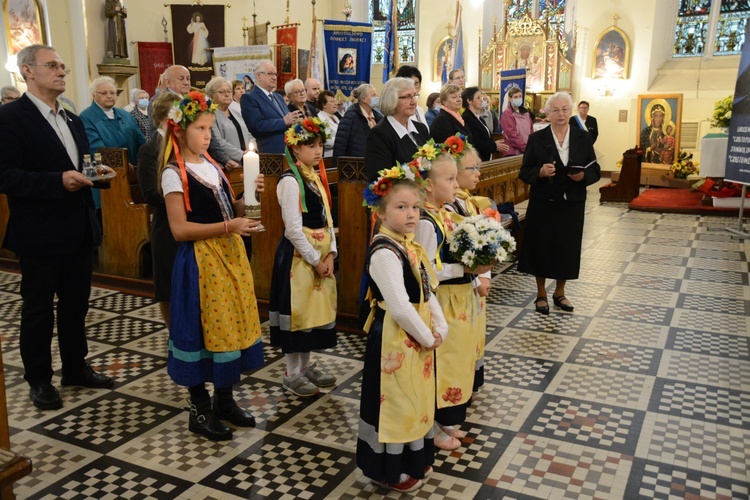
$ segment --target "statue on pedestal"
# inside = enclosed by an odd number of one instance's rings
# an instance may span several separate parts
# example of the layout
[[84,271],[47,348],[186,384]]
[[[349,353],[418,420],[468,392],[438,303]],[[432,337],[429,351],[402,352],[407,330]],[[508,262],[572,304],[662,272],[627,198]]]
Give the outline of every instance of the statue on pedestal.
[[105,7],[105,15],[108,19],[107,42],[106,46],[107,58],[124,59],[128,58],[127,38],[125,27],[125,19],[127,16],[127,10],[123,5],[122,1],[118,0],[106,0]]

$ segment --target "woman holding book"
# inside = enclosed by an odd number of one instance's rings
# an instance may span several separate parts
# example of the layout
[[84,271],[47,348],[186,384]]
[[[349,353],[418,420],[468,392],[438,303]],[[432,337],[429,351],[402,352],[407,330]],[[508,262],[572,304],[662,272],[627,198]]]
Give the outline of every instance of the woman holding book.
[[530,135],[519,177],[531,186],[524,233],[524,239],[519,258],[519,271],[535,275],[537,286],[536,311],[542,314],[549,314],[549,302],[546,289],[546,278],[556,279],[556,286],[552,296],[554,305],[567,312],[573,312],[573,305],[565,296],[566,280],[577,279],[579,274],[587,186],[598,181],[601,176],[590,135],[577,127],[571,127],[569,123],[573,102],[568,93],[558,92],[547,101],[546,108],[550,126]]

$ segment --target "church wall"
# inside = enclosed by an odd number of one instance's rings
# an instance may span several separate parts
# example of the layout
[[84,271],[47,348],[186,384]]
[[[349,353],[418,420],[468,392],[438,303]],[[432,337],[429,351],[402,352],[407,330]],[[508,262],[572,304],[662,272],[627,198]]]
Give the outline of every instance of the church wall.
[[[578,0],[578,37],[573,84],[573,101],[586,100],[591,103],[590,114],[598,119],[600,135],[595,146],[598,154],[606,154],[600,162],[604,170],[616,170],[616,164],[624,151],[636,144],[638,94],[683,94],[682,122],[708,120],[713,110],[714,102],[733,92],[739,63],[739,56],[709,58],[672,59],[671,54],[673,40],[672,21],[676,15],[676,3],[647,0],[631,0],[613,3],[596,0]],[[631,58],[628,79],[605,82],[601,79],[591,80],[593,46],[599,34],[611,25],[613,11],[618,13],[617,26],[628,35],[631,46]],[[614,89],[614,96],[601,97],[597,90],[605,86]],[[619,122],[620,110],[627,110],[627,122]],[[709,125],[703,122],[701,130],[705,132]]]

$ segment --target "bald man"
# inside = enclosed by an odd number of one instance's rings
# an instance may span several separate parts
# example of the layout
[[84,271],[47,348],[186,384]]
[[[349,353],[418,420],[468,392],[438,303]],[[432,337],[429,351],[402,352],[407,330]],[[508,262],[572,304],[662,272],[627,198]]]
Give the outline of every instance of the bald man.
[[[163,83],[165,87],[165,91],[174,93],[182,97],[190,91],[191,85],[191,77],[187,68],[180,65],[172,65],[166,69],[163,75]],[[157,95],[155,94],[149,103],[148,110],[148,116],[153,117],[153,102]],[[151,130],[156,130],[159,126],[151,119]]]
[[304,84],[307,96],[306,103],[311,112],[316,117],[319,111],[316,106],[317,100],[320,94],[321,90],[321,84],[317,79],[313,78],[308,78]]

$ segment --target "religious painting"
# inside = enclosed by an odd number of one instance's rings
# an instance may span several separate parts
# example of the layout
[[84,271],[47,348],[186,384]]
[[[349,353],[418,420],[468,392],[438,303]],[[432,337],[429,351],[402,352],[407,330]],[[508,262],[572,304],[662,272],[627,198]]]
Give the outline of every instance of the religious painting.
[[433,81],[442,81],[442,75],[444,71],[447,71],[447,66],[449,62],[453,44],[453,36],[447,35],[440,40],[436,46],[434,53],[433,66]]
[[629,41],[624,32],[615,26],[611,26],[602,33],[595,42],[594,49],[592,71],[592,79],[600,78],[623,79],[627,79],[630,55],[630,46]]
[[293,47],[289,46],[282,46],[281,49],[281,74],[293,74],[293,66],[292,62],[293,60],[292,55]]
[[41,0],[3,0],[3,15],[7,46],[9,55],[15,55],[22,49],[30,45],[37,44],[47,44],[46,40],[41,7]]
[[544,61],[545,39],[544,34],[536,35],[516,37],[510,47],[510,66],[506,69],[526,69],[526,87],[527,91],[534,92],[544,90]]
[[174,63],[187,67],[191,75],[191,85],[202,89],[213,76],[213,47],[224,47],[224,5],[171,5],[173,37]]
[[337,52],[338,56],[337,58],[338,62],[338,74],[345,75],[352,75],[356,73],[356,67],[357,49],[353,48],[339,47]]
[[670,94],[666,95],[638,95],[638,114],[637,143],[644,151],[644,162],[656,164],[671,165],[679,152],[681,120],[682,94]]
[[243,87],[245,92],[249,92],[253,88],[255,80],[254,73],[247,72],[243,73],[235,73],[235,80],[243,82]]

